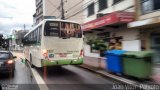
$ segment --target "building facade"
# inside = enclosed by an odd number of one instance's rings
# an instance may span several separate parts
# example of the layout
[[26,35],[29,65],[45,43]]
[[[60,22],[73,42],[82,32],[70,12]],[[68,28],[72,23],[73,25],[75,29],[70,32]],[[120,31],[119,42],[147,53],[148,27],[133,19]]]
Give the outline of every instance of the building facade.
[[160,23],[160,0],[134,0],[136,1],[135,6],[136,4],[135,12],[136,10],[136,21],[132,22],[128,24],[128,28],[134,28],[139,30],[140,31],[140,35],[139,37],[142,42],[142,46],[144,49],[145,50],[153,50],[155,52],[154,57],[155,64],[156,63],[160,63],[160,25],[159,27]]
[[9,43],[11,44],[8,44],[12,46],[10,46],[11,48],[11,50],[22,50],[23,49],[23,45],[22,40],[25,34],[29,32],[29,30],[13,30],[12,33],[11,37],[10,35],[11,38],[9,39],[11,39]]
[[[82,9],[83,1],[84,0],[36,0],[36,11],[35,15],[32,16],[35,18],[36,24],[37,24],[44,19],[52,18],[61,19],[62,17],[62,10],[63,8],[63,12],[65,19],[70,20],[76,21],[82,23],[83,21],[83,13],[79,11]],[[63,7],[62,9],[62,5],[63,3]]]
[[[134,21],[135,15],[134,10],[135,12],[135,9],[134,4],[135,4],[134,0],[84,0],[85,5],[86,3],[86,8],[84,11],[84,24],[82,24],[82,28],[84,32],[85,38],[85,43],[84,47],[85,52],[85,56],[95,57],[99,57],[103,56],[103,53],[102,52],[106,50],[119,49],[134,51],[139,51],[141,50],[140,43],[141,43],[139,39],[138,40],[139,31],[134,29],[128,29],[127,26],[128,23]],[[128,48],[128,45],[132,46]],[[134,44],[136,45],[131,45]]]

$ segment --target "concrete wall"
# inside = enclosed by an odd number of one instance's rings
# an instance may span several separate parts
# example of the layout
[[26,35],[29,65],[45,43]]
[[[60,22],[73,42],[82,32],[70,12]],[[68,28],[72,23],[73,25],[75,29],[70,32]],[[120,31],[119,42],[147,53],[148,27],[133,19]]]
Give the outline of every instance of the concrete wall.
[[56,17],[60,16],[60,8],[58,8],[60,4],[61,0],[44,0],[43,5],[43,15],[46,16],[56,16]]
[[115,29],[113,28],[106,28],[106,30],[102,31],[94,31],[93,33],[89,33],[85,34],[84,42],[85,40],[84,48],[85,56],[94,57],[100,57],[100,54],[98,53],[92,53],[90,49],[90,46],[86,44],[87,40],[92,40],[97,38],[97,36],[98,38],[97,33],[110,32],[110,36],[114,35],[113,34],[117,37],[122,36],[123,37],[123,41],[130,41],[139,40],[139,37],[140,33],[139,35],[139,30],[135,29],[127,29],[126,27],[123,27]]
[[[83,0],[63,0],[64,4],[64,11],[65,17],[67,20],[71,20],[81,23],[83,22],[83,12],[79,12],[82,10]],[[44,0],[44,4],[43,8],[44,7],[43,11],[44,11],[43,15],[46,16],[55,16],[60,19],[61,17],[61,10],[60,3],[61,5],[61,0]]]
[[64,4],[65,12],[66,10],[65,15],[65,16],[67,20],[71,20],[81,23],[83,23],[84,16],[83,13],[83,0],[66,0],[68,1]]
[[138,37],[139,33],[139,30],[135,29],[120,28],[118,28],[120,29],[105,28],[107,29],[102,32],[99,32],[89,33],[85,35],[85,42],[87,38],[88,39],[91,40],[89,39],[93,39],[97,38],[97,34],[96,36],[97,33],[110,32],[110,36],[111,35],[115,34],[118,38],[118,36],[123,36],[123,40],[126,41],[135,40],[139,39],[139,35]]
[[138,39],[138,33],[139,35],[138,30],[132,29],[120,28],[122,29],[107,30],[111,32],[111,36],[112,34],[116,34],[116,36],[123,36],[123,40],[125,41],[136,40]]
[[91,16],[88,17],[87,14],[88,16],[88,11],[89,10],[85,9],[84,14],[85,18],[84,22],[86,22],[96,19],[98,13],[106,14],[109,13],[116,11],[125,11],[134,12],[134,6],[133,8],[134,2],[134,0],[124,0],[114,5],[113,4],[113,0],[107,0],[108,2],[108,8],[105,9],[101,11],[98,11],[98,0],[91,0],[93,1],[89,0],[85,0],[84,3],[86,4],[87,3],[86,7],[88,5],[89,5],[94,2],[95,4],[95,14]]

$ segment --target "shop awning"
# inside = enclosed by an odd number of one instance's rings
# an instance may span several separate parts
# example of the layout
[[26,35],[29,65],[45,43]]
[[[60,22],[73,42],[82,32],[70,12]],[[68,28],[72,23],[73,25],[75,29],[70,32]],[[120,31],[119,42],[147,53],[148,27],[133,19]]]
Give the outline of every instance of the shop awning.
[[90,30],[99,28],[105,26],[109,25],[113,25],[127,23],[134,21],[134,13],[133,12],[129,12],[117,11],[119,12],[114,12],[107,15],[101,17],[95,20],[82,24],[82,30],[85,31],[89,31]]
[[131,21],[128,25],[128,28],[146,28],[159,25],[160,23],[160,17],[155,17],[153,18],[148,19],[144,20],[143,20],[132,22]]

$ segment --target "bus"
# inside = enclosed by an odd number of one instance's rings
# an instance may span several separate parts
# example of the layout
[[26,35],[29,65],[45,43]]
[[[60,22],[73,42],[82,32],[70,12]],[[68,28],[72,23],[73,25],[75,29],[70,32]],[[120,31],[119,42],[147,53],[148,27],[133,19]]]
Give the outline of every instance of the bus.
[[51,66],[72,65],[79,65],[83,63],[83,36],[80,24],[75,22],[66,20],[49,19],[45,19],[42,21],[31,30],[25,35],[23,40],[22,40],[24,47],[24,55],[26,60],[29,61],[32,67],[36,66],[37,67]]

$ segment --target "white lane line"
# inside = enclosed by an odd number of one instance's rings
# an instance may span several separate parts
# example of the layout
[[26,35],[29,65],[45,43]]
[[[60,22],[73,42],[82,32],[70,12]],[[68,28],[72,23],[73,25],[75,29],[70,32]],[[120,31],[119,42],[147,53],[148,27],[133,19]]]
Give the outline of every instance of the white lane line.
[[31,70],[33,74],[33,76],[34,76],[37,83],[40,89],[41,90],[49,90],[49,89],[46,84],[45,81],[44,81],[36,70],[31,68]]

